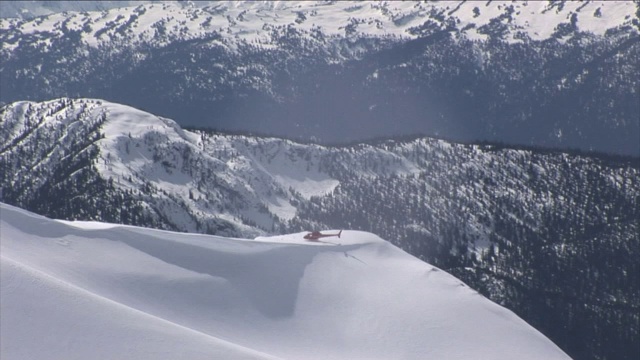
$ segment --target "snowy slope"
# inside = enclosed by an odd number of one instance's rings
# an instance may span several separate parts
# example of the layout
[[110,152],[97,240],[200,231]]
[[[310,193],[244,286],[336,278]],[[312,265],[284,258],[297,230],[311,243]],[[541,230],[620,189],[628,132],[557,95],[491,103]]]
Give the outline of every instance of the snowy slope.
[[569,358],[546,338],[512,313],[489,301],[451,276],[409,255],[374,235],[362,232],[344,231],[341,238],[324,243],[307,243],[297,234],[247,240],[169,232],[96,223],[54,221],[3,204],[1,222],[1,257],[2,265],[0,357],[8,359],[40,358],[55,359],[117,358],[158,359],[270,359],[564,359]]

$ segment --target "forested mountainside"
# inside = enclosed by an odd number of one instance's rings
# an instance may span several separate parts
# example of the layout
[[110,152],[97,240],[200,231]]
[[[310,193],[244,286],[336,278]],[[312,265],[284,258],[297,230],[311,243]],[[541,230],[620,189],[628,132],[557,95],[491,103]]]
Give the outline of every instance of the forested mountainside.
[[639,66],[640,50],[640,2],[559,1],[541,2],[461,2],[212,2],[198,6],[188,3],[147,3],[132,7],[91,12],[66,12],[28,19],[0,19],[1,101],[44,100],[59,97],[94,97],[129,105],[177,120],[181,125],[269,134],[307,141],[312,138],[325,144],[417,133],[463,141],[489,141],[640,156]]
[[0,109],[0,200],[54,218],[96,220],[175,230],[243,237],[329,228],[365,230],[396,241],[402,249],[456,275],[491,299],[506,306],[547,335],[573,358],[598,359],[633,359],[637,357],[640,257],[639,229],[640,169],[639,158],[561,152],[530,148],[511,148],[492,144],[461,144],[425,137],[389,140],[332,147],[281,139],[183,130],[173,121],[126,106],[100,100],[66,98],[44,102],[15,102]]

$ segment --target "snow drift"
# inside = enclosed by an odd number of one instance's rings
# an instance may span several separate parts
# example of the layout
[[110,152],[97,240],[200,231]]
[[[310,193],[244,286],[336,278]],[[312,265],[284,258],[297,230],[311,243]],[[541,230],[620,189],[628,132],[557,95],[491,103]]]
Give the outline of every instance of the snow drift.
[[300,233],[248,240],[189,234],[89,222],[68,222],[52,220],[3,204],[1,208],[1,324],[0,359],[112,359],[116,358],[157,359],[480,359],[564,359],[569,358],[548,339],[509,311],[489,301],[450,275],[413,257],[374,235],[356,231],[344,231],[340,239],[330,238],[325,242],[305,242]]

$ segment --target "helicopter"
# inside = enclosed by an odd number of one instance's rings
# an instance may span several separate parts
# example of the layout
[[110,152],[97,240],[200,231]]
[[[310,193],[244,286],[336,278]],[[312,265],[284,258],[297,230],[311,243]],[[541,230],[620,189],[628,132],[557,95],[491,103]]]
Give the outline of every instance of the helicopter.
[[336,234],[324,234],[319,231],[314,231],[306,234],[303,238],[307,240],[314,241],[316,241],[321,238],[328,237],[332,237],[336,236],[340,238],[342,230],[341,230]]

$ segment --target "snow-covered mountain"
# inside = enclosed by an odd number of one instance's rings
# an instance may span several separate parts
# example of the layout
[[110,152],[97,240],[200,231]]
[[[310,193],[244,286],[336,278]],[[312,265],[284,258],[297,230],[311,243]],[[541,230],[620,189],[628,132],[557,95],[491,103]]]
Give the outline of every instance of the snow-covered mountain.
[[[334,147],[300,143],[282,139],[183,130],[174,122],[127,106],[94,99],[64,99],[41,102],[16,102],[0,109],[0,200],[55,218],[101,221],[237,237],[252,237],[327,228],[357,229],[379,234],[415,256],[453,273],[491,299],[511,309],[554,340],[572,356],[580,358],[633,358],[640,303],[637,298],[640,250],[639,232],[640,165],[637,158],[593,156],[529,149],[508,149],[495,144],[467,145],[426,138],[391,140]],[[567,330],[577,335],[566,338]],[[594,326],[584,326],[585,318]]]
[[[418,37],[428,28],[449,28],[458,30],[462,36],[485,40],[491,35],[486,29],[500,24],[506,40],[521,42],[527,37],[533,40],[546,40],[566,24],[572,24],[577,30],[602,35],[613,29],[639,26],[636,15],[637,3],[629,1],[522,1],[509,3],[498,1],[477,2],[459,1],[419,2],[356,1],[213,1],[184,2],[164,1],[137,1],[119,2],[121,6],[116,8],[117,2],[56,2],[46,6],[46,2],[19,2],[3,5],[17,8],[15,12],[33,13],[27,8],[30,3],[41,13],[49,6],[47,15],[36,20],[4,16],[0,26],[24,34],[35,34],[49,32],[58,37],[63,37],[70,31],[81,31],[86,43],[95,46],[111,37],[122,37],[130,40],[147,41],[155,38],[160,43],[176,38],[198,38],[204,35],[217,32],[224,38],[232,42],[241,40],[256,41],[262,46],[275,46],[269,33],[271,29],[284,26],[295,32],[319,32],[328,37],[347,35],[386,36],[390,35],[414,39]],[[4,43],[2,49],[10,49],[16,44]],[[167,33],[159,32],[158,28],[165,28]]]
[[378,136],[423,133],[464,141],[485,140],[640,155],[640,107],[637,101],[639,41],[639,3],[626,1],[420,2],[233,2],[156,2],[94,12],[65,12],[29,19],[0,19],[1,101],[44,100],[59,97],[95,97],[129,105],[169,117],[184,125],[275,134],[282,136],[320,139],[326,142],[360,140]]
[[[20,102],[2,108],[2,159],[5,166],[3,196],[13,202],[48,207],[37,209],[44,213],[53,210],[58,216],[113,221],[191,232],[203,232],[234,236],[256,236],[281,228],[296,214],[295,202],[326,194],[334,189],[338,181],[319,169],[318,156],[328,151],[324,147],[303,145],[277,139],[256,139],[240,136],[209,135],[182,130],[175,122],[127,106],[91,99],[60,99],[42,103]],[[70,198],[51,206],[42,201],[44,197],[53,199],[72,190]],[[98,184],[103,194],[99,197],[92,188]],[[112,204],[111,197],[119,198],[124,203]],[[23,158],[23,151],[37,155]],[[104,206],[103,201],[116,206]]]
[[337,242],[305,242],[301,233],[248,240],[178,233],[92,222],[68,222],[52,220],[1,203],[1,327],[0,356],[4,359],[102,359],[125,358],[148,359],[425,359],[570,359],[556,345],[511,312],[491,302],[449,274],[415,258],[373,234],[356,231],[343,231]]

